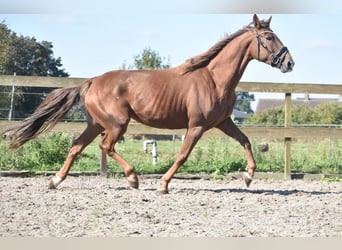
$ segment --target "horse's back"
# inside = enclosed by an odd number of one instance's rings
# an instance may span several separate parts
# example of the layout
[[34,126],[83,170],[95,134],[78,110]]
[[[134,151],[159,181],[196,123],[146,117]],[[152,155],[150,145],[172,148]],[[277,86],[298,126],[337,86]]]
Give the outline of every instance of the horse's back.
[[87,94],[88,104],[100,106],[113,116],[126,112],[128,116],[146,125],[162,128],[185,128],[188,126],[187,109],[187,100],[189,93],[189,88],[184,81],[184,77],[179,74],[172,69],[167,69],[163,70],[115,70],[93,78],[91,86]]

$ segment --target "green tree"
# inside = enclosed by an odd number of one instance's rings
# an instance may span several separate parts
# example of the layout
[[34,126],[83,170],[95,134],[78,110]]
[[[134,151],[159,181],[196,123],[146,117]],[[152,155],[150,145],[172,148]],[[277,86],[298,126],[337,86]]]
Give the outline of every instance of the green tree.
[[[342,104],[335,102],[328,102],[317,105],[315,108],[310,108],[305,105],[294,105],[291,112],[292,116],[292,123],[295,124],[342,124]],[[252,116],[248,117],[245,121],[247,123],[257,124],[280,125],[284,125],[284,107],[280,106],[282,107],[271,108],[264,111],[256,113]]]
[[341,103],[333,102],[329,102],[327,103],[323,103],[316,106],[313,110],[314,114],[313,115],[313,123],[318,124],[332,124],[341,125],[342,123],[342,105]]
[[240,111],[246,112],[248,114],[252,114],[254,113],[251,107],[251,102],[256,100],[253,94],[249,94],[248,92],[236,92],[236,101],[235,106],[234,108]]
[[129,65],[128,66],[126,60],[119,69],[136,69],[140,70],[145,69],[149,70],[152,69],[162,69],[169,68],[171,67],[170,58],[166,59],[165,57],[160,57],[159,52],[154,50],[149,47],[145,47],[141,53],[133,56],[133,60],[134,60],[133,64]]
[[[55,58],[53,52],[53,46],[51,42],[45,41],[39,42],[33,37],[18,35],[14,32],[10,30],[3,21],[0,25],[0,74],[5,75],[12,75],[43,76],[66,77],[70,75],[62,68],[61,57]],[[13,117],[24,117],[33,112],[33,111],[41,101],[46,94],[52,90],[51,88],[16,87],[15,91],[14,112]],[[1,87],[0,90],[1,94],[0,105],[1,110],[0,117],[8,117],[8,111],[3,109],[10,107],[9,106],[11,95],[11,87]],[[28,93],[40,93],[40,95],[34,95]]]
[[3,21],[1,24],[0,22],[0,74],[5,74],[6,71],[11,60],[11,41],[10,36],[11,38],[11,32],[5,24]]
[[265,110],[266,111],[256,113],[252,116],[246,118],[244,122],[247,123],[258,124],[277,125],[283,125],[284,123],[284,108],[282,107],[275,107],[277,108],[272,108]]
[[314,113],[313,109],[312,109],[306,105],[301,104],[299,105],[295,105],[293,106],[291,111],[292,117],[292,123],[295,124],[311,124],[313,120]]

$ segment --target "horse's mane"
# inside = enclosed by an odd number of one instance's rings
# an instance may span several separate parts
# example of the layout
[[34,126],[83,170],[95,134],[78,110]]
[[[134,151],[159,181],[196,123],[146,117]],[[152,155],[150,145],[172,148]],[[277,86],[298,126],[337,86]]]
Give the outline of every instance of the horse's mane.
[[[247,26],[243,28],[232,34],[226,36],[215,44],[207,51],[203,53],[196,56],[190,58],[180,65],[181,71],[184,74],[194,71],[197,69],[207,66],[211,60],[217,56],[218,54],[225,46],[236,38],[253,28],[253,23],[252,23]],[[268,28],[268,23],[264,22],[266,21],[261,21],[261,28]]]

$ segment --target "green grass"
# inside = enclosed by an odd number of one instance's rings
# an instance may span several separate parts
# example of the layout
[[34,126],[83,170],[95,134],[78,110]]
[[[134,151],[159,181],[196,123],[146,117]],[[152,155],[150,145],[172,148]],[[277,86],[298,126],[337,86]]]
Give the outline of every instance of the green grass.
[[[47,136],[30,141],[17,150],[9,150],[7,141],[0,138],[0,170],[17,170],[50,171],[58,170],[62,165],[71,145],[72,137],[62,133],[52,133]],[[179,169],[178,173],[199,173],[210,174],[215,178],[220,178],[225,174],[236,171],[241,171],[245,169],[247,164],[244,150],[237,142],[230,138],[224,137],[205,137],[200,140],[184,165]],[[292,156],[291,166],[292,172],[335,174],[342,174],[342,140],[328,139],[310,141],[306,140],[293,140],[291,148]],[[126,141],[116,144],[116,151],[128,162],[135,167],[136,171],[140,174],[165,173],[174,161],[181,146],[181,141],[158,141],[158,164],[153,166],[151,152],[145,154],[143,150],[143,141],[131,140],[128,135]],[[278,172],[283,171],[284,161],[284,142],[280,140],[268,140],[269,151],[264,153],[259,151],[257,145],[265,140],[252,139],[252,143],[255,159],[257,163],[258,171],[267,171]],[[101,153],[98,146],[100,138],[90,144],[74,163],[71,171],[99,171],[100,157]],[[114,173],[119,173],[123,171],[113,160],[108,158],[108,171]]]

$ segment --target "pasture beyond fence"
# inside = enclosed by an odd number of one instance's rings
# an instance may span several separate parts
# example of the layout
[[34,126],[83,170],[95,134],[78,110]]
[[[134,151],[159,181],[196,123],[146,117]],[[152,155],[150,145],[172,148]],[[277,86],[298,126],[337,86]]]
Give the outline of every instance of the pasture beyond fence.
[[[285,122],[283,127],[241,127],[241,129],[249,138],[257,137],[268,138],[283,138],[284,142],[284,158],[285,162],[284,171],[284,176],[287,180],[291,175],[291,142],[292,138],[342,138],[342,128],[316,127],[292,127],[291,116],[292,94],[296,93],[325,94],[342,94],[342,85],[340,84],[282,83],[264,82],[240,82],[235,91],[254,92],[277,93],[284,93],[285,97]],[[78,85],[86,78],[72,78],[50,77],[18,76],[12,76],[2,75],[0,78],[0,85],[5,86],[48,87],[66,87]],[[135,123],[130,123],[127,133],[131,134],[146,133],[146,131],[151,134],[172,134],[181,136],[185,134],[185,130],[164,130],[153,128],[147,130],[146,126]],[[101,165],[101,172],[103,175],[106,171],[106,154],[102,154]],[[79,133],[79,123],[71,123],[67,124],[71,131],[74,128]],[[6,125],[12,121],[0,121],[0,128]],[[217,134],[221,132],[214,129],[209,133]],[[58,130],[58,124],[56,128]]]

